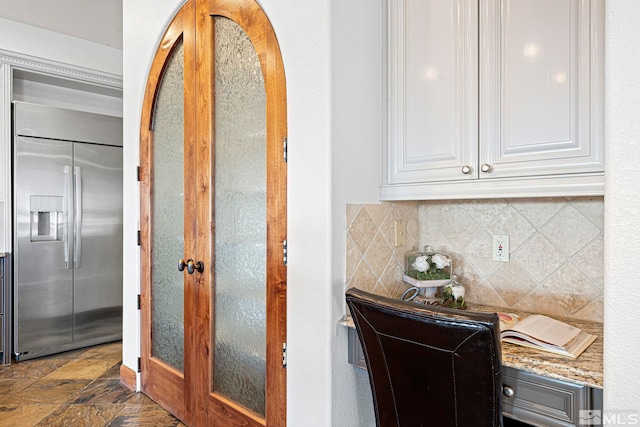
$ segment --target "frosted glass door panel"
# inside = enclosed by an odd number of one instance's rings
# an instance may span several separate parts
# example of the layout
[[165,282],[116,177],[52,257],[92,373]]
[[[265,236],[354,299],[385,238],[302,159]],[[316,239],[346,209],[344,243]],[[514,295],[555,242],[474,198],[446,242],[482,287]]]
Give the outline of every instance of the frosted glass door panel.
[[391,37],[390,86],[390,182],[410,182],[425,181],[425,168],[429,170],[427,180],[441,180],[456,177],[471,179],[475,176],[475,167],[470,174],[461,174],[462,166],[475,164],[477,148],[477,5],[467,0],[450,1],[432,0],[399,0],[389,3],[391,8],[390,33]]
[[215,79],[214,100],[215,140],[214,144],[215,198],[215,250],[214,283],[215,327],[214,390],[264,417],[265,410],[266,350],[266,96],[261,66],[251,41],[240,27],[228,18],[215,17]]
[[180,371],[184,370],[184,294],[183,273],[177,270],[178,261],[183,258],[184,250],[184,110],[183,101],[184,81],[183,77],[184,65],[183,47],[181,43],[172,55],[164,72],[157,98],[154,117],[152,167],[153,174],[151,222],[152,274],[152,355],[169,364]]

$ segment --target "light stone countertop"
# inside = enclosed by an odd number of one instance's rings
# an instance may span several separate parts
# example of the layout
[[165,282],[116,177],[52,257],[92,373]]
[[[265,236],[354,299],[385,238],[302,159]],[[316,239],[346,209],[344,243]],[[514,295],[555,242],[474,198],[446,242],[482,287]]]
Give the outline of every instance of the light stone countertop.
[[[596,388],[603,388],[603,323],[553,317],[559,320],[572,325],[598,337],[577,359],[543,351],[508,343],[502,343],[502,361],[505,366],[542,376]],[[468,304],[468,310],[484,312],[504,312],[515,313],[523,318],[532,313],[473,304]],[[356,328],[350,315],[345,315],[338,323],[344,327]]]

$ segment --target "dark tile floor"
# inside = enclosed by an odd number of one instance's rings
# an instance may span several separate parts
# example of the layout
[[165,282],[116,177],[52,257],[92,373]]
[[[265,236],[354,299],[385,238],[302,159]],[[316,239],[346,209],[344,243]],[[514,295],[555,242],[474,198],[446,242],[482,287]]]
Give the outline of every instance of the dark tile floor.
[[81,349],[37,359],[15,362],[10,365],[0,367],[0,426],[39,427],[67,426],[80,427],[124,426],[185,427],[182,423],[144,395],[130,391],[119,383],[119,371],[121,363],[122,345],[118,342]]
[[[186,427],[182,423],[144,395],[130,391],[119,383],[119,371],[121,363],[122,345],[118,342],[58,354],[42,358],[13,363],[7,366],[0,366],[0,427],[7,427],[132,427],[136,426],[155,427]],[[505,420],[505,426],[527,426],[514,420]]]

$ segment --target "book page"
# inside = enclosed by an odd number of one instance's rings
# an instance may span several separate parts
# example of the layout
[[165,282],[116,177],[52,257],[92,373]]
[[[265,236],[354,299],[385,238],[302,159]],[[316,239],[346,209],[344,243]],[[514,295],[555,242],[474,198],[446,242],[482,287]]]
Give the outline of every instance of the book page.
[[574,327],[565,323],[545,316],[537,315],[531,315],[508,329],[522,332],[545,342],[561,347],[574,338],[580,333],[580,329]]

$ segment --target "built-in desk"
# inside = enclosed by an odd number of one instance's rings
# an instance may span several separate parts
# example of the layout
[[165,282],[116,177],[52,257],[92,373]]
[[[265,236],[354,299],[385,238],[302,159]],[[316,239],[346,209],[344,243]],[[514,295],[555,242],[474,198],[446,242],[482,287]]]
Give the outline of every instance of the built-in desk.
[[[599,323],[566,319],[559,319],[597,336],[596,341],[576,359],[569,358],[508,343],[502,343],[503,381],[503,412],[507,417],[519,420],[535,426],[548,427],[557,427],[577,426],[588,424],[586,411],[602,409],[603,359],[603,325]],[[347,315],[340,320],[341,325],[348,327],[349,350],[348,355],[348,362],[359,368],[366,369],[364,357],[351,316]],[[487,312],[504,311],[506,310],[470,304],[469,310]],[[509,309],[508,311],[524,316],[529,314]],[[579,421],[583,416],[582,425]]]

